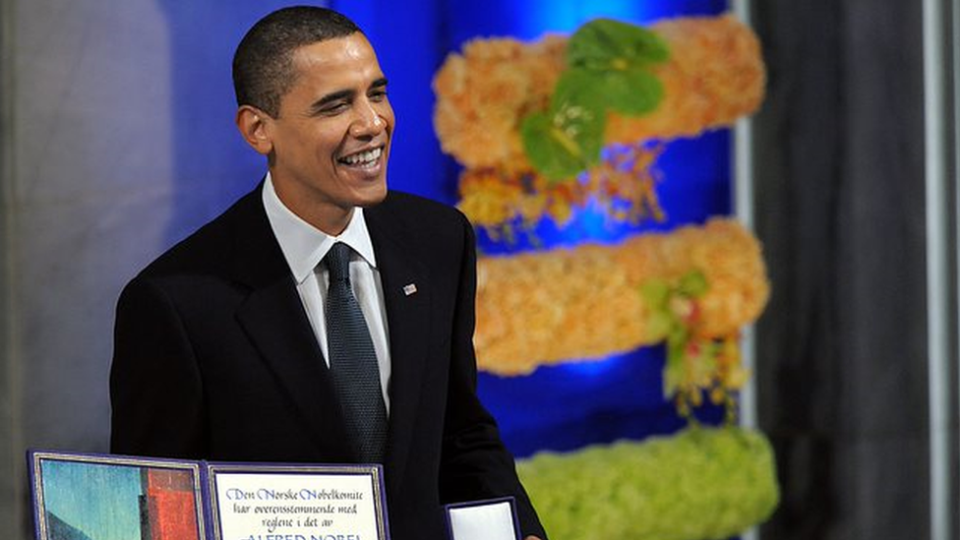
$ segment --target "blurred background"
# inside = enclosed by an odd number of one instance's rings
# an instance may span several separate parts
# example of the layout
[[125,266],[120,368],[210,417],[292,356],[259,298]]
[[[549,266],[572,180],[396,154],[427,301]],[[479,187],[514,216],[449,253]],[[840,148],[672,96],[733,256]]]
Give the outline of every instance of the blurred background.
[[[387,76],[399,124],[390,166],[390,186],[453,204],[457,199],[457,164],[441,152],[433,131],[431,78],[449,53],[474,36],[508,35],[530,40],[550,31],[567,33],[591,18],[604,15],[646,24],[665,17],[735,12],[760,38],[767,69],[767,96],[759,112],[746,122],[668,150],[663,166],[695,184],[706,169],[713,185],[703,214],[736,214],[761,240],[773,292],[765,312],[745,342],[755,376],[743,403],[742,420],[768,434],[776,454],[782,501],[771,519],[752,535],[765,539],[960,539],[958,308],[957,76],[960,10],[957,0],[810,0],[806,2],[699,0],[412,1],[346,0],[325,3],[352,16],[371,38]],[[114,305],[121,287],[155,256],[213,217],[260,181],[265,165],[235,132],[230,62],[235,45],[256,19],[291,2],[268,0],[0,0],[0,455],[0,536],[16,540],[32,538],[25,452],[28,448],[107,452],[110,407],[107,392]],[[480,389],[501,420],[506,440],[520,457],[548,447],[557,450],[639,434],[614,422],[599,430],[575,433],[557,416],[553,434],[527,434],[522,413],[555,395],[554,386],[579,376],[601,385],[622,376],[615,358],[606,370],[540,371],[520,382],[483,374]],[[676,429],[676,418],[666,412],[650,419],[660,432]],[[606,419],[640,413],[627,407],[602,411]]]

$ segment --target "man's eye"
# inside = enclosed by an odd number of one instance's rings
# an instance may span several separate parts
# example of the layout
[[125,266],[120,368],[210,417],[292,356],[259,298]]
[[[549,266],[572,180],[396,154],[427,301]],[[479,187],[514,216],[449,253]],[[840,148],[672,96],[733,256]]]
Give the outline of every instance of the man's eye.
[[319,112],[322,114],[336,114],[344,111],[349,105],[345,102],[336,102],[338,103],[333,103],[324,108]]
[[381,101],[387,98],[387,92],[386,89],[376,90],[370,93],[370,99],[376,101]]

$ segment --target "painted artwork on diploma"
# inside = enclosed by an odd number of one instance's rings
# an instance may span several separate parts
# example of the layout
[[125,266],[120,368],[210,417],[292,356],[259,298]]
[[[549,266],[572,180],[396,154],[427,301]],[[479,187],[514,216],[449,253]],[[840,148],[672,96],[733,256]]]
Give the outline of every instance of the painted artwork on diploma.
[[200,493],[199,463],[96,455],[33,452],[30,462],[37,540],[205,540]]

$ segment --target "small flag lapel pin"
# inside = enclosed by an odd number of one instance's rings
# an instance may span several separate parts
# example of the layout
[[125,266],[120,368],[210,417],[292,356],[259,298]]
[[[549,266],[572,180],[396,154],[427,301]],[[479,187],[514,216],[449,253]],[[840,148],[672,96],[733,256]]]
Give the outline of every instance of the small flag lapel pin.
[[409,296],[414,294],[417,292],[417,288],[415,284],[411,283],[411,284],[406,285],[403,287],[403,291],[406,296]]

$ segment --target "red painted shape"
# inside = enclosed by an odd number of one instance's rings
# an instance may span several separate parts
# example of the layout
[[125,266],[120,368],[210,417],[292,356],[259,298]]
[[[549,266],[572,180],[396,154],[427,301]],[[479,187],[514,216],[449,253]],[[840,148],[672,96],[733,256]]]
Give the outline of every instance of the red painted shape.
[[196,505],[192,472],[188,471],[165,469],[144,469],[142,476],[142,485],[145,501],[145,514],[142,520],[144,527],[144,540],[199,540],[196,516]]

